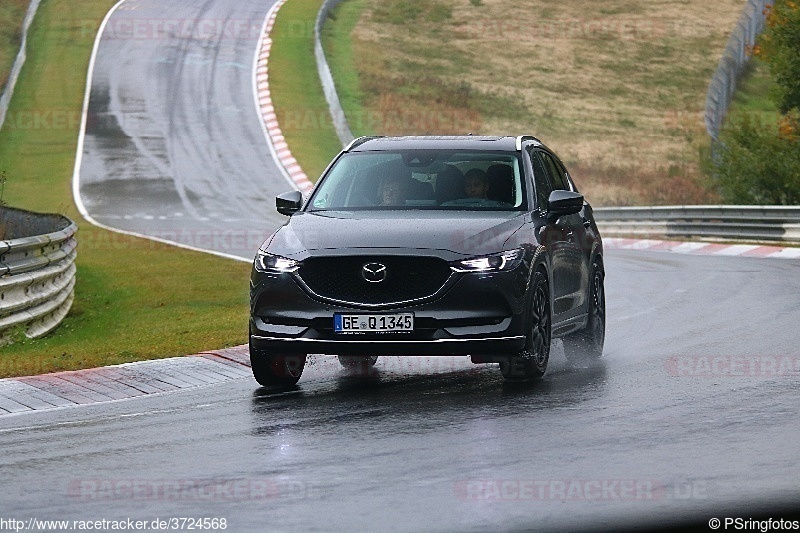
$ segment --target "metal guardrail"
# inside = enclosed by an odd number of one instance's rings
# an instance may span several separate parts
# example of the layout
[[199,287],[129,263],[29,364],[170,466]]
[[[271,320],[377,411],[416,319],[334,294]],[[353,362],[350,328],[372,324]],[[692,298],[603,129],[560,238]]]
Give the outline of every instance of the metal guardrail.
[[757,37],[763,29],[765,21],[764,9],[774,0],[748,0],[730,37],[708,89],[706,98],[705,111],[705,123],[708,134],[716,141],[736,89],[738,81],[742,75],[749,60],[748,48],[753,46]]
[[40,0],[31,0],[28,9],[24,18],[21,32],[20,47],[10,72],[6,85],[0,95],[0,128],[3,126],[13,93],[22,68],[26,60],[26,52],[28,31],[31,24],[40,4]]
[[657,236],[686,238],[697,237],[747,241],[770,241],[800,243],[800,206],[712,206],[619,207],[599,208],[594,209],[595,218],[602,233],[608,236],[652,237]]
[[39,214],[3,206],[0,210],[0,226],[4,233],[0,242],[0,345],[11,343],[19,327],[29,339],[43,336],[57,327],[68,313],[73,301],[76,275],[75,259],[77,243],[75,237],[77,225],[64,216]]
[[314,47],[318,73],[333,122],[333,124],[342,146],[348,145],[354,138],[339,99],[334,82],[321,42],[321,34],[323,26],[331,11],[344,0],[325,0],[318,13],[315,25]]

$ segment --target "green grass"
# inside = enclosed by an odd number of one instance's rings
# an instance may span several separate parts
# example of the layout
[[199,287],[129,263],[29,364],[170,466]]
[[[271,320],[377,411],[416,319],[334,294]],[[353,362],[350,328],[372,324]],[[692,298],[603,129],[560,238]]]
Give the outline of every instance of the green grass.
[[[439,24],[452,18],[452,6],[437,0],[414,2],[397,0],[373,6],[361,0],[348,0],[337,7],[332,18],[323,28],[323,43],[345,113],[355,135],[420,133],[466,133],[478,129],[482,114],[508,116],[514,110],[508,97],[483,90],[462,79],[448,79],[445,75],[457,77],[459,73],[473,66],[470,56],[455,51],[445,43],[450,38],[444,33],[440,36],[443,46],[430,46],[428,42],[411,40],[402,44],[408,55],[395,61],[385,58],[382,53],[354,40],[353,35],[359,22],[363,23],[365,10],[370,11],[373,22],[385,26],[428,35]],[[380,46],[395,47],[398,43],[387,41]]]
[[18,52],[21,41],[21,35],[22,25],[27,8],[28,0],[4,0],[0,5],[0,94],[2,94],[15,58]]
[[735,120],[746,114],[762,123],[776,123],[780,115],[774,96],[777,86],[770,74],[769,67],[759,59],[752,59],[744,76],[741,80],[733,99],[728,115],[728,120]]
[[[0,376],[16,376],[66,369],[85,368],[138,360],[182,355],[246,343],[247,339],[248,291],[248,264],[103,231],[83,221],[72,202],[71,183],[79,125],[76,118],[82,106],[87,66],[96,28],[115,0],[51,0],[42,3],[29,35],[28,58],[16,88],[6,124],[0,134],[0,169],[8,173],[4,199],[12,206],[36,211],[63,213],[79,224],[76,292],[72,311],[58,329],[43,339],[27,340],[0,348]],[[35,115],[51,117],[36,127],[19,127],[30,123],[18,119]]]
[[704,4],[639,3],[617,0],[599,4],[590,0],[567,0],[555,4],[537,0],[527,0],[513,5],[505,3],[384,0],[378,3],[346,0],[325,27],[323,41],[345,111],[355,134],[451,134],[455,133],[512,134],[527,132],[538,135],[559,152],[574,171],[582,188],[595,205],[690,203],[714,202],[716,194],[701,173],[699,154],[709,143],[701,118],[708,83],[739,12],[728,0],[713,0]]
[[332,124],[329,111],[317,72],[313,48],[314,44],[313,26],[323,0],[291,0],[282,7],[278,14],[271,37],[273,42],[269,62],[270,89],[279,123],[285,138],[298,162],[310,179],[315,182],[332,158],[341,150],[341,145]]

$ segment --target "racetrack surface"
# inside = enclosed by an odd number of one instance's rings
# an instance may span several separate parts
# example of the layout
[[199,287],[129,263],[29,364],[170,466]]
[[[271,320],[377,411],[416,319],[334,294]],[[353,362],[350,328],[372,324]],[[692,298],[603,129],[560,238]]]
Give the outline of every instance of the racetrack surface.
[[[370,376],[348,375],[331,356],[314,356],[297,388],[279,393],[261,388],[249,377],[121,401],[0,417],[0,471],[12,487],[0,496],[3,518],[90,520],[225,517],[228,531],[367,530],[449,531],[533,528],[542,530],[609,529],[632,522],[665,527],[687,518],[698,522],[800,503],[796,410],[800,402],[796,322],[800,312],[800,261],[609,250],[607,256],[608,339],[602,365],[584,369],[571,368],[557,344],[545,379],[528,385],[506,385],[495,365],[471,365],[466,358],[382,358]],[[78,194],[91,218],[105,225],[250,259],[263,238],[285,219],[274,210],[274,196],[291,187],[270,158],[254,103],[252,65],[260,28],[272,1],[127,0],[113,13],[96,56]],[[206,29],[184,34],[199,21],[212,21]]]
[[332,357],[315,356],[296,389],[280,392],[262,389],[249,377],[178,392],[124,401],[0,418],[0,470],[15,488],[0,495],[0,508],[12,516],[78,520],[136,518],[225,517],[230,531],[365,530],[479,531],[531,527],[541,530],[610,529],[633,522],[659,528],[689,519],[699,524],[713,517],[747,516],[800,502],[796,409],[800,402],[796,324],[800,286],[800,261],[713,257],[615,250],[607,254],[608,337],[603,363],[595,368],[572,369],[557,345],[544,380],[526,385],[506,385],[495,365],[471,365],[466,358],[383,358],[371,376],[347,375]]
[[258,246],[285,218],[274,211],[275,195],[295,187],[280,172],[270,154],[256,108],[253,79],[255,53],[268,10],[274,2],[253,0],[207,1],[176,0],[166,3],[153,0],[126,0],[110,16],[98,46],[93,70],[85,136],[78,175],[78,197],[90,217],[103,225],[251,260]]

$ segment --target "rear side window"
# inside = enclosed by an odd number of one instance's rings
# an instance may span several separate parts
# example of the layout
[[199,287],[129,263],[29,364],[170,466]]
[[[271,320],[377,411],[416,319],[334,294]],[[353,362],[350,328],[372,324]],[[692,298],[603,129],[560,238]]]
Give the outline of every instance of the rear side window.
[[549,154],[542,152],[538,152],[542,158],[547,169],[554,190],[571,190],[570,184],[567,182],[565,174],[561,167]]
[[540,157],[540,152],[532,150],[529,154],[533,171],[536,191],[537,205],[542,211],[547,210],[549,196],[553,189],[550,182],[544,163]]

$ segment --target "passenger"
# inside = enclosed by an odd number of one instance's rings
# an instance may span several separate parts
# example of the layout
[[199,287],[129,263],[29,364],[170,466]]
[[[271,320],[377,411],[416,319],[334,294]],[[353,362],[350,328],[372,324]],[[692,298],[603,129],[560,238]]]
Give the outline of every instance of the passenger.
[[486,198],[489,187],[488,175],[482,170],[474,167],[465,174],[465,187],[468,198]]

